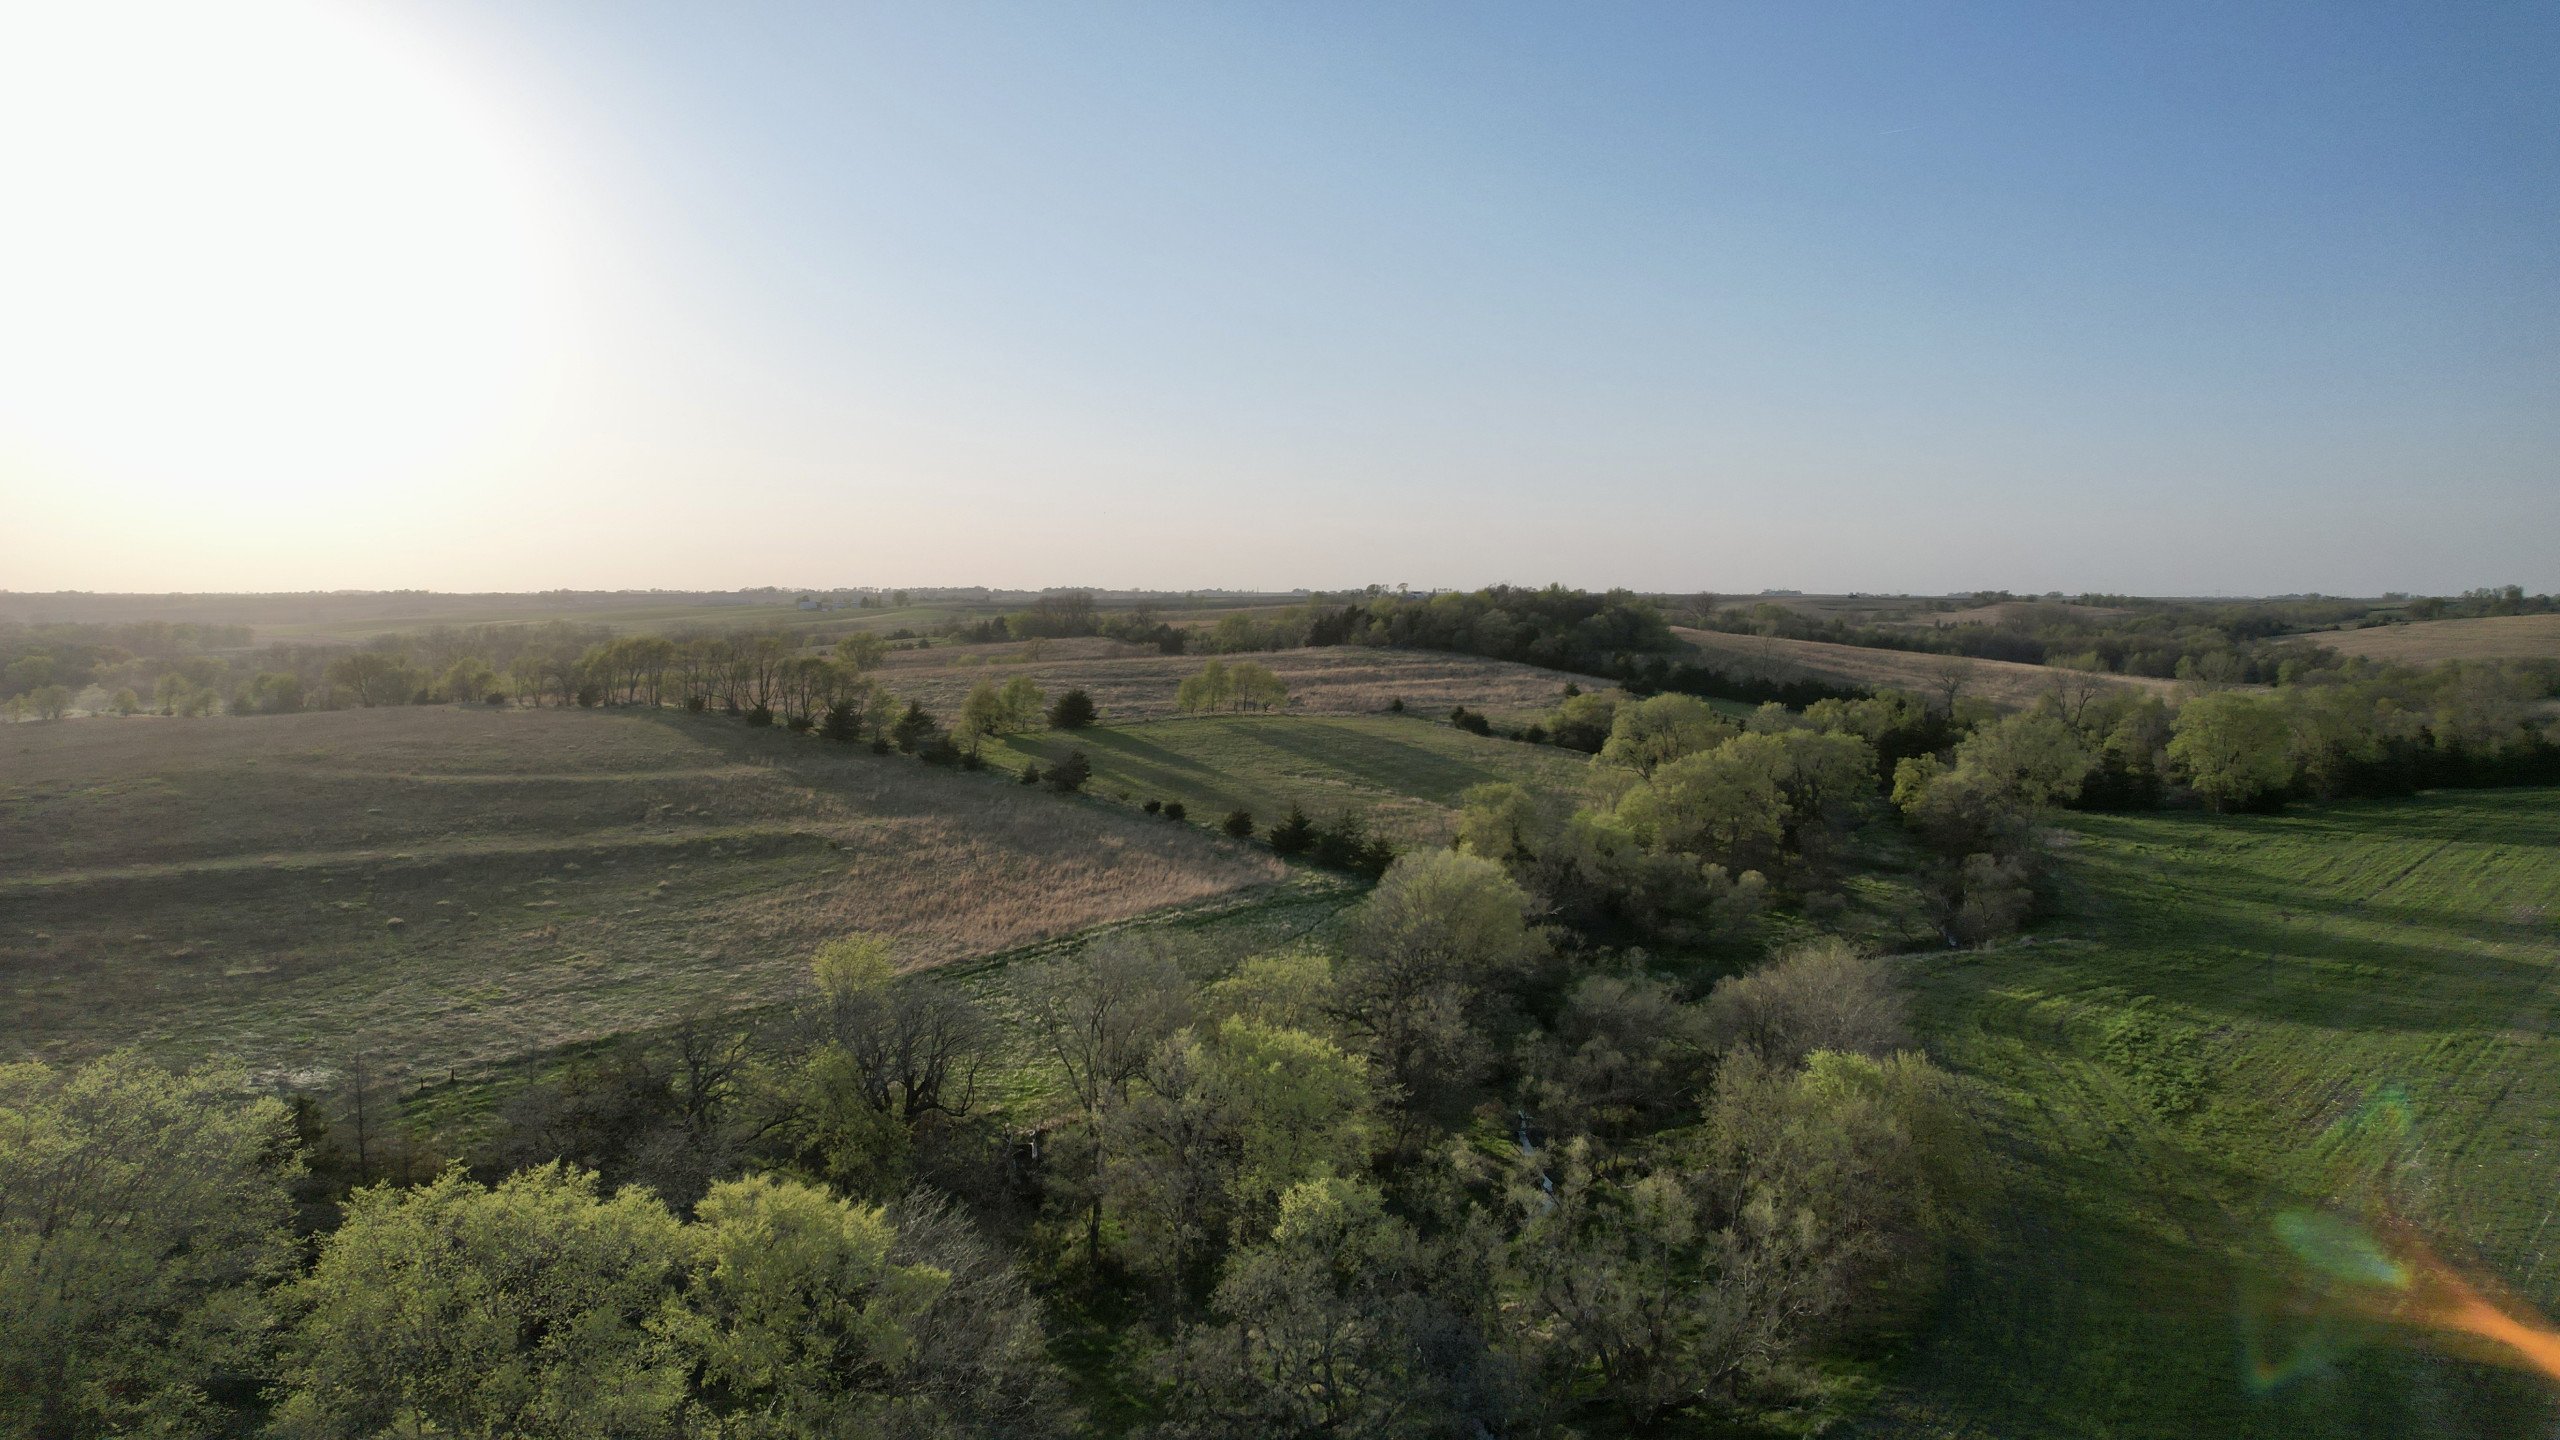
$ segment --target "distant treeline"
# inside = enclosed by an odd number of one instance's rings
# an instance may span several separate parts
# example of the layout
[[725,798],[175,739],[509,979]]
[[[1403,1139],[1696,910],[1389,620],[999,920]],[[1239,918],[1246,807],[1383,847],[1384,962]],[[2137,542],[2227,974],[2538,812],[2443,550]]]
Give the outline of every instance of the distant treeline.
[[1599,594],[1552,585],[1540,589],[1503,585],[1475,591],[1413,596],[1381,591],[1264,611],[1230,613],[1207,627],[1180,628],[1161,621],[1151,609],[1104,613],[1082,591],[1046,596],[1023,612],[947,627],[943,633],[966,644],[1072,636],[1100,636],[1156,646],[1164,653],[1221,655],[1343,645],[1363,645],[1465,653],[1611,679],[1639,693],[1675,692],[1756,703],[1773,700],[1798,707],[1826,698],[1854,698],[1865,691],[1811,681],[1774,681],[1733,674],[1681,656],[1686,649],[1653,603],[1622,589]]

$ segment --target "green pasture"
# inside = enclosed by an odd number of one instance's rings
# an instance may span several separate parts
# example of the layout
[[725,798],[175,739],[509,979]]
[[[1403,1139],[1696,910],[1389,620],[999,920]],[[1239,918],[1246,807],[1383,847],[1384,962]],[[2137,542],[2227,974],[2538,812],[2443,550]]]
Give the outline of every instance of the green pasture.
[[1591,778],[1589,758],[1576,752],[1475,735],[1421,716],[1217,715],[1097,727],[1077,732],[1040,731],[1006,737],[985,750],[990,762],[1016,772],[1028,762],[1047,770],[1072,749],[1083,750],[1094,768],[1089,793],[1141,803],[1148,799],[1181,802],[1193,823],[1215,824],[1233,809],[1251,812],[1260,834],[1296,804],[1319,821],[1347,809],[1364,814],[1377,832],[1401,844],[1446,842],[1452,832],[1459,796],[1475,785],[1510,780],[1544,793],[1580,794]]
[[1897,1397],[1866,1429],[1878,1435],[2160,1437],[2516,1436],[2554,1433],[2553,1387],[2446,1353],[2425,1331],[2351,1316],[2336,1300],[2290,1309],[2306,1271],[2272,1226],[2279,1212],[2325,1211],[2359,1224],[2379,1208],[2409,1223],[2452,1263],[2548,1310],[2560,1288],[2560,1046],[2552,1036],[2560,929],[2560,791],[2470,792],[2309,808],[2274,817],[2074,816],[2062,836],[2060,918],[1999,949],[1916,961],[1927,1043],[1981,1086],[1994,1122],[1994,1239],[1956,1280],[1935,1326],[1902,1357]]

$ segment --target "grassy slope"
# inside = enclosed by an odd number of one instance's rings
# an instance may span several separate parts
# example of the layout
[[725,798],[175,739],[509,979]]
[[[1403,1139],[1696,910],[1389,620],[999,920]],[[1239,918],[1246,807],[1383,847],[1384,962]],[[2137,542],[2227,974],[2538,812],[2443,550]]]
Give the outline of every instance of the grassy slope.
[[2346,654],[2388,661],[2419,663],[2453,659],[2560,659],[2560,613],[2428,621],[2353,630],[2313,632],[2300,637]]
[[1510,780],[1543,792],[1577,792],[1590,780],[1588,758],[1576,752],[1474,735],[1416,716],[1227,715],[1098,727],[1071,735],[1049,731],[1013,736],[988,752],[992,761],[1016,772],[1026,762],[1048,767],[1072,749],[1083,749],[1095,768],[1090,788],[1098,794],[1181,801],[1195,823],[1216,824],[1230,809],[1246,809],[1265,830],[1295,803],[1320,820],[1348,807],[1367,815],[1377,832],[1400,843],[1445,843],[1452,831],[1457,798],[1473,785]]
[[134,1040],[179,1053],[222,1050],[280,1070],[323,1065],[361,1045],[388,1068],[435,1074],[666,1019],[687,1008],[765,1004],[801,985],[803,957],[821,940],[856,928],[890,934],[923,964],[981,956],[1166,907],[1204,904],[1285,873],[1270,857],[1204,833],[979,777],[676,712],[500,711],[425,707],[200,721],[80,720],[0,731],[0,984],[0,1053],[76,1053]]
[[[1960,662],[1969,674],[1964,693],[2004,708],[2028,707],[2053,689],[2057,672],[2046,667],[2002,661],[1683,628],[1673,630],[1705,662],[1743,674],[1779,680],[1807,679],[1872,688],[1898,688],[1928,695],[1938,689],[1940,667]],[[2166,696],[2175,692],[2174,682],[2134,676],[2098,676],[2098,683],[2147,690]]]
[[[2391,1085],[2407,1090],[2415,1122],[2415,1221],[2544,1307],[2560,1287],[2560,1231],[2551,1228],[2560,1151],[2560,1043],[2552,1038],[2560,908],[2560,792],[2512,790],[2329,807],[2269,818],[2075,816],[2066,915],[2029,943],[1923,961],[1924,1020],[1933,1047],[1995,1095],[2005,1197],[1994,1254],[1955,1289],[1937,1335],[1908,1366],[1906,1398],[1874,1427],[1886,1434],[2153,1436],[2485,1436],[2551,1432],[2553,1412],[2524,1381],[2384,1342],[2357,1351],[2328,1372],[2259,1399],[2241,1383],[2236,1294],[2276,1254],[2264,1222],[2276,1206],[2319,1197],[2330,1185],[2323,1134]],[[2145,1010],[2144,1035],[2120,1028]]]

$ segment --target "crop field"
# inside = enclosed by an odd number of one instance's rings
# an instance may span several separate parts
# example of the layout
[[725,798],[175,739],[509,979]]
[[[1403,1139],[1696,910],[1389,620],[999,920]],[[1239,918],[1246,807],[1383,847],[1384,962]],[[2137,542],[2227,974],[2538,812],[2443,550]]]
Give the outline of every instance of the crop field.
[[1697,651],[1704,662],[1745,675],[1781,681],[1805,679],[1870,688],[1897,688],[1925,694],[1943,688],[1942,673],[1954,665],[1966,671],[1963,693],[2005,709],[2025,708],[2054,689],[2059,674],[2168,695],[2176,693],[2174,681],[2123,675],[2088,676],[2030,664],[1682,628],[1673,632]]
[[[1441,716],[1459,704],[1508,721],[1524,721],[1553,708],[1567,682],[1592,690],[1606,687],[1591,677],[1477,657],[1426,651],[1339,646],[1229,656],[1228,661],[1262,664],[1289,686],[1292,712],[1306,714],[1383,713],[1399,697],[1415,713]],[[1206,664],[1204,656],[1171,657],[1105,640],[1056,640],[995,646],[960,646],[892,653],[880,676],[891,689],[948,719],[977,681],[1026,675],[1054,696],[1068,687],[1087,688],[1108,721],[1150,720],[1174,716],[1178,684]]]
[[2425,621],[2352,630],[2313,632],[2299,637],[2349,655],[2394,662],[2421,663],[2450,660],[2560,659],[2560,613]]
[[131,1041],[178,1055],[221,1052],[283,1074],[362,1050],[387,1069],[442,1072],[704,1010],[764,1004],[795,992],[815,944],[852,929],[888,933],[917,965],[981,956],[1168,907],[1217,905],[1287,873],[1271,856],[1209,834],[978,776],[678,713],[416,708],[207,720],[83,720],[8,728],[0,750],[0,1053],[80,1054]]
[[[2077,816],[2065,832],[2064,913],[2026,942],[1917,960],[1928,1043],[1982,1085],[1992,1110],[2000,1191],[1991,1252],[1957,1282],[1931,1339],[1916,1344],[1875,1434],[1922,1436],[2514,1436],[2554,1432],[2549,1387],[2440,1354],[2444,1336],[2270,1305],[2277,1281],[2302,1272],[2270,1227],[2277,1211],[2382,1195],[2452,1263],[2548,1312],[2560,1293],[2560,874],[2560,791],[2470,792],[2308,809],[2276,817]],[[2255,1338],[2254,1364],[2304,1373],[2264,1394],[2246,1382],[2243,1353]]]
[[1083,749],[1094,767],[1090,791],[1140,802],[1150,798],[1183,802],[1193,823],[1216,824],[1230,809],[1248,810],[1261,830],[1280,819],[1294,802],[1319,821],[1347,808],[1368,817],[1375,832],[1401,845],[1445,844],[1452,835],[1459,796],[1473,785],[1510,780],[1541,793],[1579,795],[1592,779],[1588,757],[1572,751],[1476,735],[1414,716],[1227,715],[1091,728],[1071,735],[1049,730],[1013,736],[988,751],[991,761],[1017,772],[1025,762],[1047,767],[1073,749]]

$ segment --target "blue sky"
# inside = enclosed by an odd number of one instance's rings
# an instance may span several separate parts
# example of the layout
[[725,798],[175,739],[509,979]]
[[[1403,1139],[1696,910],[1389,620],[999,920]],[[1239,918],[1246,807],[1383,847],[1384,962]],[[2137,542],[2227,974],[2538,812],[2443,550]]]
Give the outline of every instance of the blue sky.
[[[2206,594],[2560,585],[2560,8],[2540,6],[549,5],[399,10],[514,135],[551,206],[577,301],[545,336],[558,385],[502,446],[472,449],[382,520],[418,537],[381,580],[316,566],[313,583],[467,585],[944,583],[1256,586],[1547,581],[1673,589],[2089,589]],[[455,515],[496,492],[521,509],[520,533],[493,538]]]

